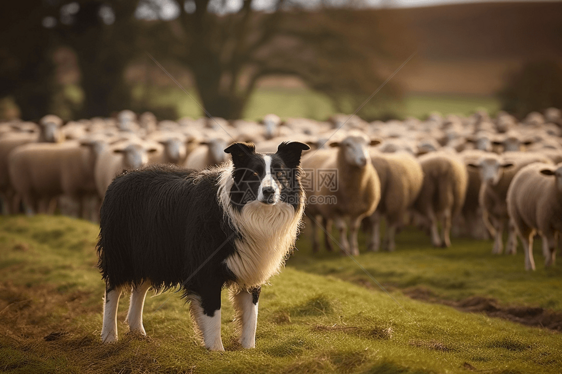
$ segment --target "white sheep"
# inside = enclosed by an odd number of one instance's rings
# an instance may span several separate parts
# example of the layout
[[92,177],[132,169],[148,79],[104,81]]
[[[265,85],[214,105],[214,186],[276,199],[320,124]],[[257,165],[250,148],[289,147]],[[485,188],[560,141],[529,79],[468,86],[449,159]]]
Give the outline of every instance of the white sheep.
[[20,146],[9,155],[9,170],[11,182],[14,188],[21,197],[26,205],[27,213],[31,214],[39,212],[52,214],[54,209],[53,200],[61,195],[65,195],[77,202],[80,207],[80,215],[84,218],[83,200],[96,195],[96,189],[94,177],[94,168],[99,155],[107,144],[105,140],[85,140],[80,143],[76,142],[66,142],[61,144],[43,143],[35,143]]
[[515,254],[517,245],[515,229],[509,219],[506,200],[508,188],[518,171],[525,166],[531,163],[538,162],[551,163],[551,161],[543,155],[531,153],[513,152],[509,152],[501,156],[493,154],[489,154],[480,158],[477,163],[469,163],[468,167],[479,169],[481,175],[482,185],[480,191],[479,201],[482,211],[483,220],[492,236],[496,236],[492,253],[495,254],[501,254],[503,250],[503,232],[507,224],[509,236],[507,244],[507,253],[511,254]]
[[212,138],[214,139],[200,142],[197,148],[190,153],[185,162],[184,167],[190,169],[201,170],[211,166],[219,165],[227,160],[227,156],[224,152],[224,150],[227,146],[226,140],[219,138]]
[[[451,222],[454,217],[459,214],[464,202],[467,185],[467,174],[465,166],[458,157],[448,153],[442,152],[434,152],[420,157],[419,160],[423,173],[423,183],[418,196],[414,204],[414,208],[425,220],[429,221],[431,233],[432,244],[437,247],[451,247],[450,236]],[[438,221],[440,221],[442,234],[440,238],[438,230]]]
[[390,251],[395,250],[395,236],[396,230],[403,222],[405,215],[416,199],[420,191],[423,181],[423,173],[419,162],[411,155],[405,152],[391,153],[382,153],[371,147],[369,151],[372,164],[377,172],[381,187],[381,199],[374,213],[366,219],[371,233],[368,239],[368,250],[373,251],[378,251],[380,246],[380,217],[386,217],[386,235],[384,243],[384,249]]
[[525,255],[525,270],[536,270],[533,255],[533,237],[537,232],[542,236],[543,244],[543,250],[546,256],[545,266],[554,265],[559,232],[562,232],[562,163],[554,167],[540,163],[534,163],[522,168],[512,181],[507,194],[507,204],[509,213],[524,247]]
[[102,151],[95,166],[95,178],[96,186],[100,199],[104,198],[106,190],[116,176],[127,170],[137,169],[147,164],[149,160],[149,155],[154,156],[163,151],[160,144],[149,142],[131,142],[127,141],[115,144]]
[[[357,236],[361,220],[374,212],[380,199],[380,181],[368,155],[368,146],[378,144],[378,140],[371,140],[361,132],[353,131],[340,142],[334,142],[329,145],[338,149],[336,150],[311,152],[309,157],[304,157],[302,163],[305,173],[313,173],[317,183],[311,187],[305,188],[308,196],[307,212],[311,212],[313,236],[316,244],[316,235],[315,213],[330,221],[334,221],[339,232],[340,244],[343,252],[347,254],[359,255]],[[321,174],[327,176],[331,175],[337,181],[337,185],[322,183]],[[349,219],[351,245],[347,237],[346,219]],[[329,201],[332,197],[336,201]],[[319,152],[321,156],[315,155]],[[317,248],[317,244],[313,245]]]

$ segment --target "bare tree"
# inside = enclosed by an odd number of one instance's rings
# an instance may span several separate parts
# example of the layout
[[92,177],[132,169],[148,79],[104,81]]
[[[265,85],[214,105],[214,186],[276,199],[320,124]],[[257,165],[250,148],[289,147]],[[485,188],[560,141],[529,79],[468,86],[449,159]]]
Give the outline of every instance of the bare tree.
[[[227,1],[197,0],[175,0],[180,13],[176,20],[160,24],[160,39],[166,38],[166,42],[157,55],[175,58],[191,70],[197,91],[204,106],[212,115],[227,118],[240,118],[247,103],[260,78],[272,75],[291,75],[300,77],[308,86],[329,96],[337,109],[344,110],[355,106],[374,90],[381,81],[376,69],[381,58],[395,56],[396,48],[387,48],[386,41],[393,38],[380,34],[378,12],[370,10],[358,11],[356,2],[329,2],[325,4],[318,4],[312,9],[306,7],[307,2],[276,0],[268,11],[257,11],[253,0],[244,0],[239,10],[225,9]],[[396,96],[397,90],[389,89],[386,96]]]

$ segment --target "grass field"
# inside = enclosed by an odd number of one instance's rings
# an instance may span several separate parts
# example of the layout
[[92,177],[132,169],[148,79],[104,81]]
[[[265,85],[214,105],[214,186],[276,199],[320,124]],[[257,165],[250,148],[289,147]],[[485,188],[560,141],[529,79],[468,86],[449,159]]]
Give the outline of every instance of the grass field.
[[[312,257],[305,236],[298,243],[298,249],[281,274],[272,278],[262,292],[256,350],[242,350],[236,341],[236,325],[226,291],[223,296],[222,333],[226,353],[211,353],[201,347],[183,301],[173,292],[146,299],[145,325],[149,338],[127,334],[127,326],[120,321],[120,342],[109,346],[100,343],[103,284],[97,271],[94,247],[98,229],[94,224],[68,218],[39,216],[32,218],[18,217],[0,218],[0,370],[17,373],[77,372],[82,373],[115,372],[126,373],[149,372],[316,373],[329,372],[392,373],[463,373],[473,371],[492,373],[559,373],[562,366],[562,335],[552,330],[528,327],[482,314],[464,313],[447,306],[413,300],[404,295],[413,287],[427,287],[441,298],[460,299],[472,295],[491,296],[506,304],[542,305],[560,311],[560,267],[547,271],[524,273],[522,255],[491,257],[489,243],[456,240],[450,250],[429,249],[427,237],[408,230],[400,235],[397,253],[362,254],[356,260],[390,290],[388,294],[367,283],[372,282],[352,260],[334,253]],[[124,321],[127,305],[125,296],[120,305],[119,320]]]
[[[262,88],[256,90],[247,106],[244,117],[250,120],[257,120],[270,113],[274,113],[283,118],[292,117],[299,117],[323,120],[336,113],[327,97],[313,91],[302,89],[276,88]],[[457,114],[468,115],[478,108],[485,108],[490,114],[499,111],[499,103],[495,98],[483,96],[439,95],[431,95],[413,94],[406,97],[403,102],[395,105],[392,109],[402,118],[410,116],[422,118],[435,111],[445,114]],[[155,88],[148,92],[146,100],[154,105],[171,105],[175,106],[180,117],[186,116],[196,118],[200,117],[203,113],[194,98],[198,99],[195,93],[190,96],[173,87],[165,87],[163,88]],[[142,89],[138,88],[135,92],[138,99],[142,96]],[[371,100],[376,101],[376,96]],[[359,117],[363,113],[359,112]]]

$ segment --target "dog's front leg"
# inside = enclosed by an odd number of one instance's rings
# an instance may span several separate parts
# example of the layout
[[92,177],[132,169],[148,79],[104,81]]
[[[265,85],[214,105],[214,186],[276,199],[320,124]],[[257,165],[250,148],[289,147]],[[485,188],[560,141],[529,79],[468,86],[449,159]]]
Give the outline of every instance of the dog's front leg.
[[240,342],[244,348],[255,348],[255,337],[257,325],[258,307],[258,303],[261,290],[261,287],[257,287],[248,291],[244,290],[234,296],[234,305],[237,312],[237,319],[241,321],[242,330]]
[[213,351],[225,351],[221,339],[221,286],[211,285],[206,285],[189,296],[191,300],[191,310],[197,325],[198,326],[204,341],[205,347]]

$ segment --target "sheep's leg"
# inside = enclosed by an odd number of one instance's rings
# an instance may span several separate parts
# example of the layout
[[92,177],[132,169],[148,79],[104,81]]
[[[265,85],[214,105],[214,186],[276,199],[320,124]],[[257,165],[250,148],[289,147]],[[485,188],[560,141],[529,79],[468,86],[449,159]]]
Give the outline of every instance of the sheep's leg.
[[332,252],[333,252],[333,247],[331,238],[332,226],[332,220],[327,219],[323,217],[324,229],[324,240],[325,246],[327,251]]
[[311,225],[312,245],[312,247],[313,253],[317,253],[319,250],[318,236],[317,223],[317,216],[312,216],[310,217]]
[[147,292],[151,286],[150,282],[146,281],[141,284],[133,287],[131,295],[130,303],[128,313],[126,320],[130,327],[130,331],[134,332],[138,332],[143,335],[147,335],[143,326],[143,309]]
[[523,246],[525,254],[525,270],[535,270],[535,265],[533,255],[533,243],[534,231],[528,231],[524,233],[521,233],[521,239]]
[[342,217],[337,217],[335,220],[336,226],[338,230],[339,233],[340,247],[343,254],[349,254],[349,245],[347,237],[346,223]]
[[258,305],[261,288],[257,287],[249,291],[244,290],[237,294],[233,298],[234,306],[237,312],[237,319],[241,321],[242,333],[241,332],[240,342],[244,348],[255,348],[255,338],[257,326],[258,309]]
[[117,313],[119,300],[122,292],[121,288],[115,288],[107,287],[104,300],[103,317],[103,324],[101,336],[102,342],[107,343],[115,342],[118,340],[117,317]]
[[359,256],[358,241],[358,232],[361,222],[361,217],[353,219],[350,219],[350,230],[351,250],[351,254],[355,256]]
[[509,221],[508,230],[508,235],[509,233],[506,249],[506,254],[510,254],[515,255],[517,250],[517,238],[516,233],[515,226],[514,222],[511,220]]
[[430,221],[430,225],[432,245],[436,247],[440,247],[441,245],[441,240],[439,236],[437,221],[436,217],[433,211],[434,210],[430,208],[428,212],[428,217]]
[[221,285],[212,284],[208,284],[196,294],[189,295],[191,302],[191,312],[200,331],[206,348],[213,351],[224,351],[221,336]]
[[368,247],[368,251],[375,251],[375,252],[379,251],[380,245],[380,213],[376,212],[369,217],[367,219],[370,226],[370,231]]
[[442,247],[445,248],[449,248],[451,245],[450,237],[451,225],[451,213],[450,209],[445,209],[445,210],[442,215]]
[[492,254],[501,254],[503,250],[503,238],[504,224],[503,220],[499,219],[500,220],[494,220],[495,235],[495,239],[494,246],[492,252]]
[[551,231],[544,233],[542,238],[543,242],[543,252],[546,242],[547,255],[545,258],[545,267],[549,267],[554,265],[555,261],[555,257],[557,244],[557,239],[555,233]]
[[387,219],[387,225],[384,242],[384,246],[385,250],[391,252],[395,250],[395,239],[398,223],[390,220],[391,219]]

